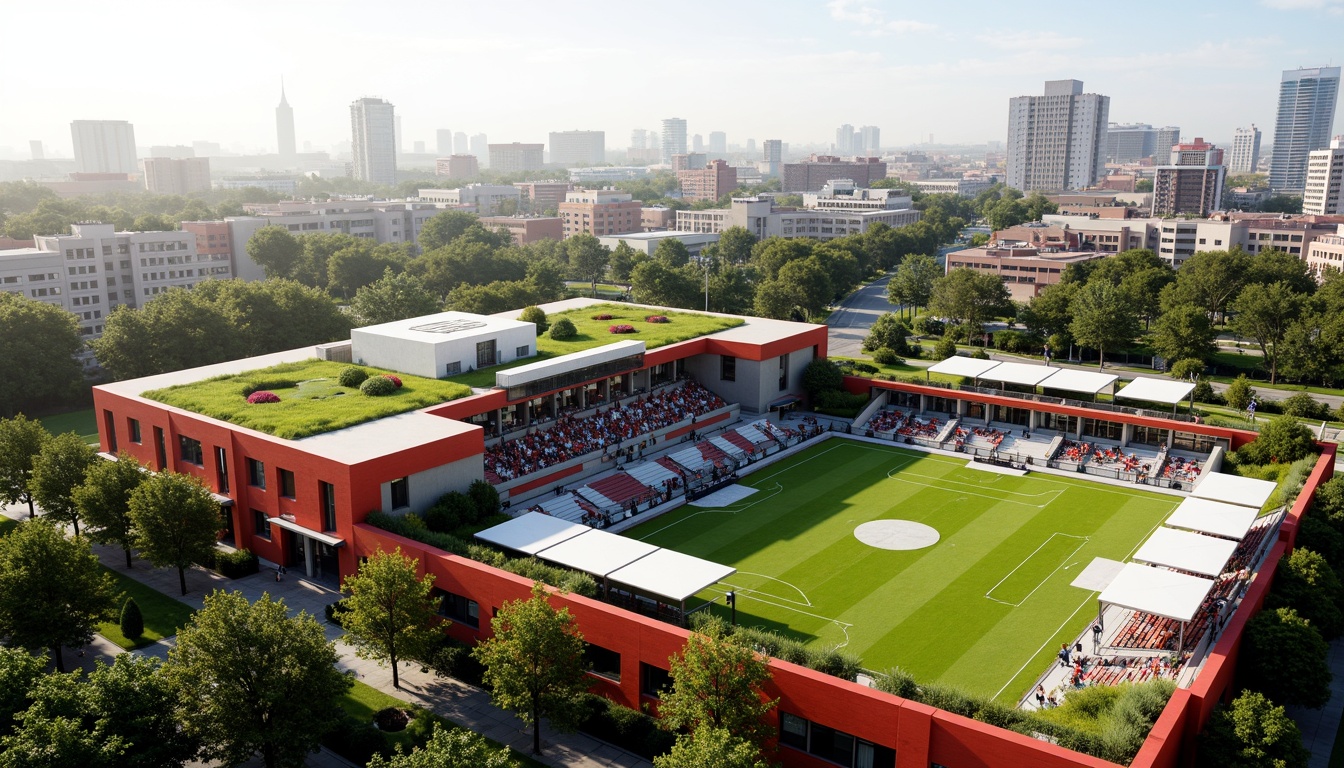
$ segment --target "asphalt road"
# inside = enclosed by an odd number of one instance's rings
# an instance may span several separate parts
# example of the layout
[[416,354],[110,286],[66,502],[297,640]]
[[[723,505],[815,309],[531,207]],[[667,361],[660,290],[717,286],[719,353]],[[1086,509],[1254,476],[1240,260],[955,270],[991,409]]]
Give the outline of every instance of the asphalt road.
[[827,323],[829,327],[828,338],[828,355],[848,358],[862,356],[861,345],[870,328],[880,315],[898,310],[897,306],[890,304],[887,299],[887,284],[891,275],[887,275],[858,289],[844,300],[829,316]]

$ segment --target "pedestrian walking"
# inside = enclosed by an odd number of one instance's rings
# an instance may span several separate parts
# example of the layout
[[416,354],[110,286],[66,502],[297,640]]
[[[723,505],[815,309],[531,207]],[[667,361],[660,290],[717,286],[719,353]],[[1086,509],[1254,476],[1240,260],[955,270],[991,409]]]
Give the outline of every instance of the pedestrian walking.
[[1038,704],[1038,709],[1045,709],[1046,693],[1043,684],[1038,684],[1037,688],[1035,692],[1035,697]]

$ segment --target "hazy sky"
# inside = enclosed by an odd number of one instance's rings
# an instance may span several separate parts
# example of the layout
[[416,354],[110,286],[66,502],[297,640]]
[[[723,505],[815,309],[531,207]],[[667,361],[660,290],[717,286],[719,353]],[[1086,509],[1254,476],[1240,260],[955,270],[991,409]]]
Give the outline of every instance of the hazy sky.
[[657,130],[663,117],[686,117],[690,134],[726,131],[730,144],[777,137],[793,144],[832,141],[838,124],[878,125],[885,145],[1005,140],[1008,98],[1041,93],[1044,79],[1082,79],[1086,90],[1111,96],[1111,120],[1180,125],[1184,135],[1226,141],[1236,126],[1257,123],[1270,143],[1281,69],[1340,64],[1344,54],[1344,0],[1226,0],[1217,3],[1097,2],[802,0],[687,2],[537,2],[230,0],[214,3],[3,0],[5,66],[0,67],[0,154],[26,158],[29,139],[44,140],[49,156],[71,156],[71,119],[129,119],[141,146],[209,140],[240,151],[275,150],[274,111],[283,74],[299,141],[321,149],[350,137],[349,102],[366,94],[389,99],[402,117],[405,150],[421,140],[433,151],[435,128],[487,134],[492,142],[544,142],[552,130],[602,129],[609,148],[625,148],[635,126]]

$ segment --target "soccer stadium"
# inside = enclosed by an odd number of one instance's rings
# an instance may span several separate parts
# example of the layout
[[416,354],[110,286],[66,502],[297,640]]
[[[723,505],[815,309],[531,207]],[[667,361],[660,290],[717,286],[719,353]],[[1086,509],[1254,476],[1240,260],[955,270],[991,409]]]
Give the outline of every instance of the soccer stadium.
[[[99,386],[94,390],[104,454],[128,453],[155,469],[193,474],[215,493],[227,522],[222,541],[333,587],[372,551],[399,548],[422,559],[455,638],[472,643],[488,636],[494,609],[526,595],[532,581],[519,573],[582,574],[593,588],[553,596],[576,616],[591,650],[593,690],[632,708],[656,708],[671,657],[704,614],[789,639],[814,652],[842,654],[856,670],[839,676],[778,658],[770,660],[780,760],[787,766],[1111,765],[1054,743],[875,690],[870,683],[888,669],[1026,710],[1084,687],[1167,678],[1178,687],[1132,764],[1166,767],[1188,759],[1212,707],[1230,691],[1241,629],[1259,605],[1317,485],[1331,475],[1334,446],[1328,446],[1293,505],[1277,504],[1274,484],[1221,472],[1224,456],[1256,435],[1201,423],[1180,410],[1191,384],[1144,376],[1121,387],[1113,375],[957,357],[935,364],[925,382],[844,377],[843,388],[867,403],[854,419],[806,412],[805,370],[826,355],[825,326],[576,299],[542,306],[548,324],[570,319],[576,334],[557,340],[516,311],[491,316],[448,313],[353,330],[348,341]],[[445,499],[488,483],[505,513],[441,532]],[[467,539],[497,554],[473,558]]]

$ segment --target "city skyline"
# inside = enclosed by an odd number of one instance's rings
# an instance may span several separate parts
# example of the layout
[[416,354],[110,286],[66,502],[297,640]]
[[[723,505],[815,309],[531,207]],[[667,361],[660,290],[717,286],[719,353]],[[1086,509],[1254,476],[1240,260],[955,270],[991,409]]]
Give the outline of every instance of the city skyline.
[[[396,103],[408,148],[417,140],[434,147],[438,128],[488,134],[494,142],[545,142],[550,131],[574,128],[606,131],[612,149],[622,149],[633,128],[657,129],[668,115],[686,118],[689,135],[723,131],[730,146],[777,136],[795,145],[831,143],[837,124],[879,126],[885,146],[1002,141],[1008,130],[1003,106],[1009,98],[1034,93],[1045,80],[1078,79],[1112,98],[1111,121],[1180,125],[1187,132],[1227,144],[1238,125],[1273,125],[1281,70],[1340,64],[1331,31],[1344,21],[1344,5],[1336,0],[1272,0],[1190,14],[1199,21],[1178,41],[1142,37],[1128,51],[1098,50],[1094,31],[1109,29],[1105,9],[1059,3],[1040,4],[1031,18],[1009,5],[964,3],[962,11],[865,0],[833,0],[827,4],[798,2],[700,6],[706,29],[692,36],[634,34],[628,30],[658,30],[663,18],[656,6],[596,4],[583,14],[545,13],[554,7],[524,3],[522,9],[459,5],[423,6],[412,34],[394,18],[367,17],[358,25],[340,25],[342,1],[318,15],[299,5],[266,4],[267,24],[255,24],[260,3],[243,1],[210,18],[212,38],[249,41],[250,56],[199,56],[190,68],[163,67],[163,48],[142,45],[98,63],[97,78],[89,78],[84,59],[50,60],[39,35],[20,35],[11,49],[19,61],[43,61],[44,77],[0,80],[0,97],[14,108],[0,127],[0,157],[27,159],[30,139],[42,141],[48,157],[71,157],[69,125],[73,120],[127,120],[142,146],[218,142],[234,152],[276,152],[274,112],[280,77],[295,113],[298,145],[326,149],[349,141],[348,104],[370,95]],[[9,9],[13,29],[59,29],[71,48],[95,47],[107,39],[167,39],[182,21],[179,5],[147,0],[132,14],[113,13],[107,6],[76,1],[75,8],[27,5]],[[602,70],[617,98],[575,99],[566,88],[545,86],[547,76],[614,61],[636,64]],[[694,90],[694,98],[665,95],[692,89],[648,89],[645,79],[657,62],[673,62],[676,79],[712,79],[725,87]],[[1039,22],[1058,13],[1068,13],[1069,31],[1047,31]],[[799,99],[808,92],[826,93],[826,108],[799,109]],[[404,50],[434,52],[410,64],[424,75],[408,78]],[[538,84],[524,99],[499,84]],[[358,53],[360,67],[343,66],[341,57]],[[974,29],[959,25],[963,18],[977,19]],[[82,23],[65,24],[72,10]],[[1173,71],[1186,85],[1172,87]],[[1341,112],[1331,134],[1341,133]]]

